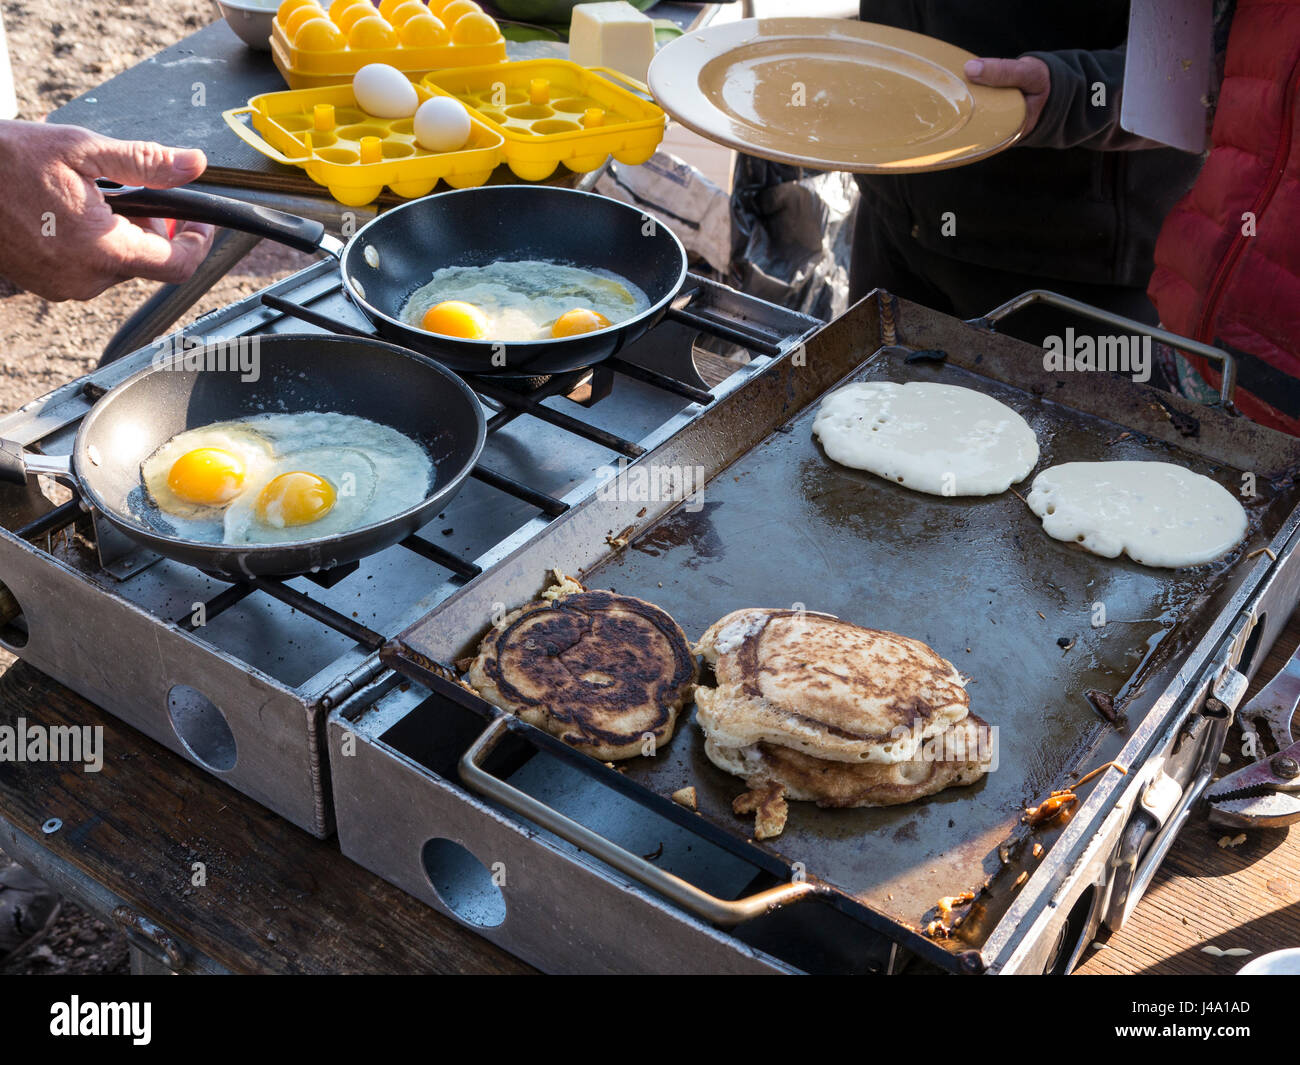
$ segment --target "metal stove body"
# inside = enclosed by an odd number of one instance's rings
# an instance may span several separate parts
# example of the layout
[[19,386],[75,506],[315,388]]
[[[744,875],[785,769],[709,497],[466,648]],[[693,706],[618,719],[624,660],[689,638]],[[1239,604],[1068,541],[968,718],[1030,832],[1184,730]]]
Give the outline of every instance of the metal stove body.
[[[480,393],[492,433],[479,466],[459,495],[421,534],[350,567],[313,577],[230,585],[133,547],[56,488],[0,486],[0,645],[307,831],[324,838],[333,831],[332,796],[323,746],[324,715],[383,671],[376,652],[383,643],[594,491],[605,470],[621,458],[634,458],[691,422],[711,399],[691,360],[692,344],[703,332],[770,353],[737,373],[730,389],[818,323],[694,277],[668,318],[606,368],[517,390],[483,381]],[[207,315],[182,333],[214,340],[265,332],[373,331],[341,290],[336,265],[321,262],[239,303]],[[146,347],[59,389],[0,420],[0,435],[52,456],[70,452],[80,420],[102,393],[149,364],[155,350]]]

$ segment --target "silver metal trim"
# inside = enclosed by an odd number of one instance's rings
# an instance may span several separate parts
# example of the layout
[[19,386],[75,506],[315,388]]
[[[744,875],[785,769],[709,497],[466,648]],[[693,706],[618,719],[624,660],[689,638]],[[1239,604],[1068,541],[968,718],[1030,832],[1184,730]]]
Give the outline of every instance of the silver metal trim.
[[483,732],[459,761],[459,776],[469,787],[572,844],[661,895],[699,918],[724,927],[734,926],[806,899],[817,893],[817,885],[808,880],[786,882],[735,901],[720,899],[635,855],[483,769],[481,764],[509,731],[510,719],[498,716]]
[[992,327],[1005,318],[1031,305],[1044,304],[1094,320],[1126,332],[1149,336],[1173,348],[1195,354],[1219,364],[1221,375],[1220,401],[1227,407],[1232,404],[1236,383],[1236,362],[1232,355],[1222,350],[1157,327],[1153,327],[1049,291],[1040,289],[1028,291],[1012,299],[980,318],[969,320],[970,324]]

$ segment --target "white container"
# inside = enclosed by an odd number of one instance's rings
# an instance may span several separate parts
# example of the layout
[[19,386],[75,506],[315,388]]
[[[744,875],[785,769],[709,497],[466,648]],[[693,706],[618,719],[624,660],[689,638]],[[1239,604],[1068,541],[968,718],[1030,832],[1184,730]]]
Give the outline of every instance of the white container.
[[235,34],[251,48],[260,51],[270,51],[270,39],[273,21],[280,0],[213,0]]

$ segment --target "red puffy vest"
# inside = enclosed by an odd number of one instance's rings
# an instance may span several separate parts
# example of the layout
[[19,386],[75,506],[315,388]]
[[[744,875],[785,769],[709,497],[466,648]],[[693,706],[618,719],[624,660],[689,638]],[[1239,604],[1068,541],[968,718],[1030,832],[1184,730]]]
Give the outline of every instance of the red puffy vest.
[[[1196,183],[1165,220],[1155,251],[1156,268],[1147,290],[1164,325],[1176,333],[1223,347],[1237,355],[1239,369],[1238,408],[1252,419],[1300,436],[1300,0],[1239,0],[1231,27],[1209,156]],[[1192,359],[1201,375],[1217,387],[1218,377],[1202,359]]]

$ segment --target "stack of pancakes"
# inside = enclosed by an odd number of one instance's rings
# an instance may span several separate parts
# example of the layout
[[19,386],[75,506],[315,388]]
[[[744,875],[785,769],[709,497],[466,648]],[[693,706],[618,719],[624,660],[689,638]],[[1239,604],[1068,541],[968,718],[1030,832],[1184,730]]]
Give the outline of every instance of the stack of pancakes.
[[713,668],[717,687],[698,687],[695,694],[707,757],[757,790],[780,785],[788,797],[830,807],[886,806],[909,802],[953,786],[972,784],[988,771],[992,755],[986,723],[969,712],[963,680],[951,664],[922,642],[892,633],[863,628],[824,614],[752,608],[725,615],[705,632],[696,649]]

